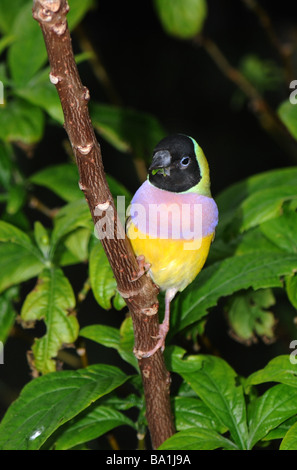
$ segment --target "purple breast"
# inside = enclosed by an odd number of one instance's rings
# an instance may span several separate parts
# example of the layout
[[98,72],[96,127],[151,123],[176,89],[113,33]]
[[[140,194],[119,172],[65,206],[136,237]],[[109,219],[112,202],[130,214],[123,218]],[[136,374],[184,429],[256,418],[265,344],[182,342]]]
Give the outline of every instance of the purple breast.
[[153,238],[176,239],[182,239],[189,240],[204,237],[214,232],[218,222],[218,211],[216,203],[212,198],[193,193],[180,194],[158,189],[147,181],[142,184],[133,197],[130,208],[130,215],[135,226],[143,233]]

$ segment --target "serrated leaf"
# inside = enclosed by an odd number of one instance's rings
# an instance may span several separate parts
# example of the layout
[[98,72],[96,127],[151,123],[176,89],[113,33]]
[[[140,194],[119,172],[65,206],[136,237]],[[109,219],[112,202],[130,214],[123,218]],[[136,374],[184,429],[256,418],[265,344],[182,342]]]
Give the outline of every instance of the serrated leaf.
[[248,448],[252,449],[256,443],[266,436],[269,432],[283,422],[297,413],[297,389],[283,384],[279,384],[269,389],[260,397],[252,401],[248,411],[249,437]]
[[33,244],[27,234],[16,227],[4,221],[0,221],[0,270],[1,274],[0,279],[0,292],[13,285],[24,281],[36,276],[44,267],[44,261],[40,252]]
[[249,253],[239,256],[235,256],[213,264],[203,270],[186,290],[181,293],[173,303],[174,314],[172,316],[172,333],[176,329],[180,330],[191,324],[196,322],[206,315],[208,309],[216,304],[219,298],[230,295],[239,290],[252,287],[254,289],[273,287],[282,287],[280,277],[294,273],[297,265],[297,258],[296,254],[271,252],[272,253],[258,252],[256,257],[254,253]]
[[135,424],[122,413],[114,409],[114,408],[102,405],[93,405],[70,421],[66,423],[61,430],[61,434],[55,444],[55,450],[65,450],[91,440],[96,439],[111,430],[123,425],[129,426],[135,429]]
[[250,195],[243,203],[241,207],[242,211],[242,217],[241,232],[260,224],[268,220],[281,215],[281,209],[284,202],[293,199],[297,199],[297,191],[295,186],[289,186],[287,183],[286,185],[273,188],[264,189],[255,193]]
[[242,386],[237,384],[237,375],[233,369],[221,358],[209,356],[201,355],[199,356],[191,356],[184,360],[175,363],[173,370],[179,373],[216,417],[220,424],[228,428],[235,443],[239,449],[247,449],[247,439],[246,406]]
[[[272,216],[281,215],[277,211],[280,202],[278,199],[278,187],[283,189],[287,186],[291,188],[297,187],[297,167],[288,168],[268,171],[250,177],[229,187],[216,197],[216,201],[219,209],[220,219],[217,229],[217,234],[218,238],[228,227],[231,234],[238,231],[242,226],[243,221],[241,205],[252,196],[252,201],[244,203],[248,206],[245,209],[247,216],[251,215],[251,221],[253,212],[257,217],[261,215],[262,209],[265,214],[265,206],[259,209],[260,214],[257,213],[257,208],[255,205],[255,198],[260,197],[255,195],[260,192],[273,189],[275,199],[270,200],[270,204],[269,211]],[[268,192],[267,197],[272,194]],[[267,211],[265,216],[268,217]],[[259,204],[262,204],[261,199]]]
[[41,138],[43,134],[44,124],[44,116],[42,111],[38,107],[34,106],[27,102],[16,98],[12,101],[7,102],[4,106],[0,108],[0,138],[5,142],[22,142],[26,144],[30,144],[38,142]]
[[47,328],[47,332],[43,337],[36,339],[32,348],[34,356],[34,365],[38,371],[44,374],[55,370],[56,364],[54,359],[63,344],[71,343],[75,341],[78,335],[79,326],[76,317],[72,314],[75,304],[75,297],[71,286],[68,280],[60,269],[53,268],[44,270],[39,277],[36,287],[26,298],[21,311],[21,317],[24,322],[29,324],[38,320],[44,320]]
[[245,387],[247,391],[250,386],[270,382],[277,382],[288,385],[292,387],[297,387],[297,365],[292,363],[289,355],[281,355],[274,358],[262,369],[255,372],[248,377],[245,381]]
[[200,32],[202,28],[207,15],[207,4],[206,0],[155,0],[156,9],[163,27],[168,34],[184,39],[188,39],[193,37]]
[[0,425],[0,450],[34,450],[39,449],[54,431],[88,407],[93,402],[123,384],[129,378],[117,368],[112,366],[99,364],[75,371],[64,371],[54,372],[37,378],[27,384],[23,389],[20,396],[9,408]]
[[219,434],[215,431],[211,429],[199,428],[190,428],[190,429],[183,431],[178,432],[164,442],[157,450],[212,450],[216,449],[235,450],[237,449],[236,445],[232,442]]

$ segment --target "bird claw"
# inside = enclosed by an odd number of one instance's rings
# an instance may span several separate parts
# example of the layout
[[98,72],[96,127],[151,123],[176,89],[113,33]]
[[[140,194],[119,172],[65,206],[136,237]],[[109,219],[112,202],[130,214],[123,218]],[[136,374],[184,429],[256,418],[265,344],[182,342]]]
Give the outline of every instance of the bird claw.
[[157,350],[161,349],[162,353],[164,351],[165,347],[165,341],[167,334],[169,330],[169,325],[167,322],[163,322],[163,323],[159,325],[159,331],[157,336],[153,336],[153,338],[158,339],[158,341],[155,346],[151,350],[146,352],[147,353],[143,353],[142,357],[147,358],[151,357]]
[[150,264],[145,262],[145,257],[142,255],[136,257],[136,259],[138,264],[139,270],[136,274],[135,272],[135,276],[132,277],[131,281],[134,282],[138,280],[141,277],[149,270],[151,266]]

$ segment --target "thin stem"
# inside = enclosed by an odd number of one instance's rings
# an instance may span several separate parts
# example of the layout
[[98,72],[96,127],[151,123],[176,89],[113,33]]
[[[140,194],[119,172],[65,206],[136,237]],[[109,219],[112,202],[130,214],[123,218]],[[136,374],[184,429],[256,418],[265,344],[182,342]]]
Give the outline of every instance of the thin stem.
[[213,40],[200,35],[193,39],[194,45],[202,46],[223,74],[239,88],[246,95],[250,102],[250,107],[258,119],[263,128],[271,137],[277,141],[279,145],[285,149],[291,157],[296,163],[297,157],[297,147],[296,142],[290,134],[287,129],[274,111],[264,99],[258,91],[244,75],[239,70],[232,66]]
[[286,74],[286,78],[289,83],[294,79],[293,69],[291,61],[292,53],[292,48],[287,45],[283,45],[279,40],[275,31],[271,20],[266,10],[255,0],[242,0],[246,7],[252,11],[257,17],[270,42],[277,52],[279,56],[283,63],[284,69]]

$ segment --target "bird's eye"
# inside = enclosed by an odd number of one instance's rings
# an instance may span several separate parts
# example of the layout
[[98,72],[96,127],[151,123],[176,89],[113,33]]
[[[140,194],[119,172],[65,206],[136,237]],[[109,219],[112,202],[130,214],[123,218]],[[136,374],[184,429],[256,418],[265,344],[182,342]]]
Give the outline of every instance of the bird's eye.
[[183,157],[180,161],[181,167],[182,167],[184,168],[188,166],[190,162],[190,158],[186,156],[187,157]]

